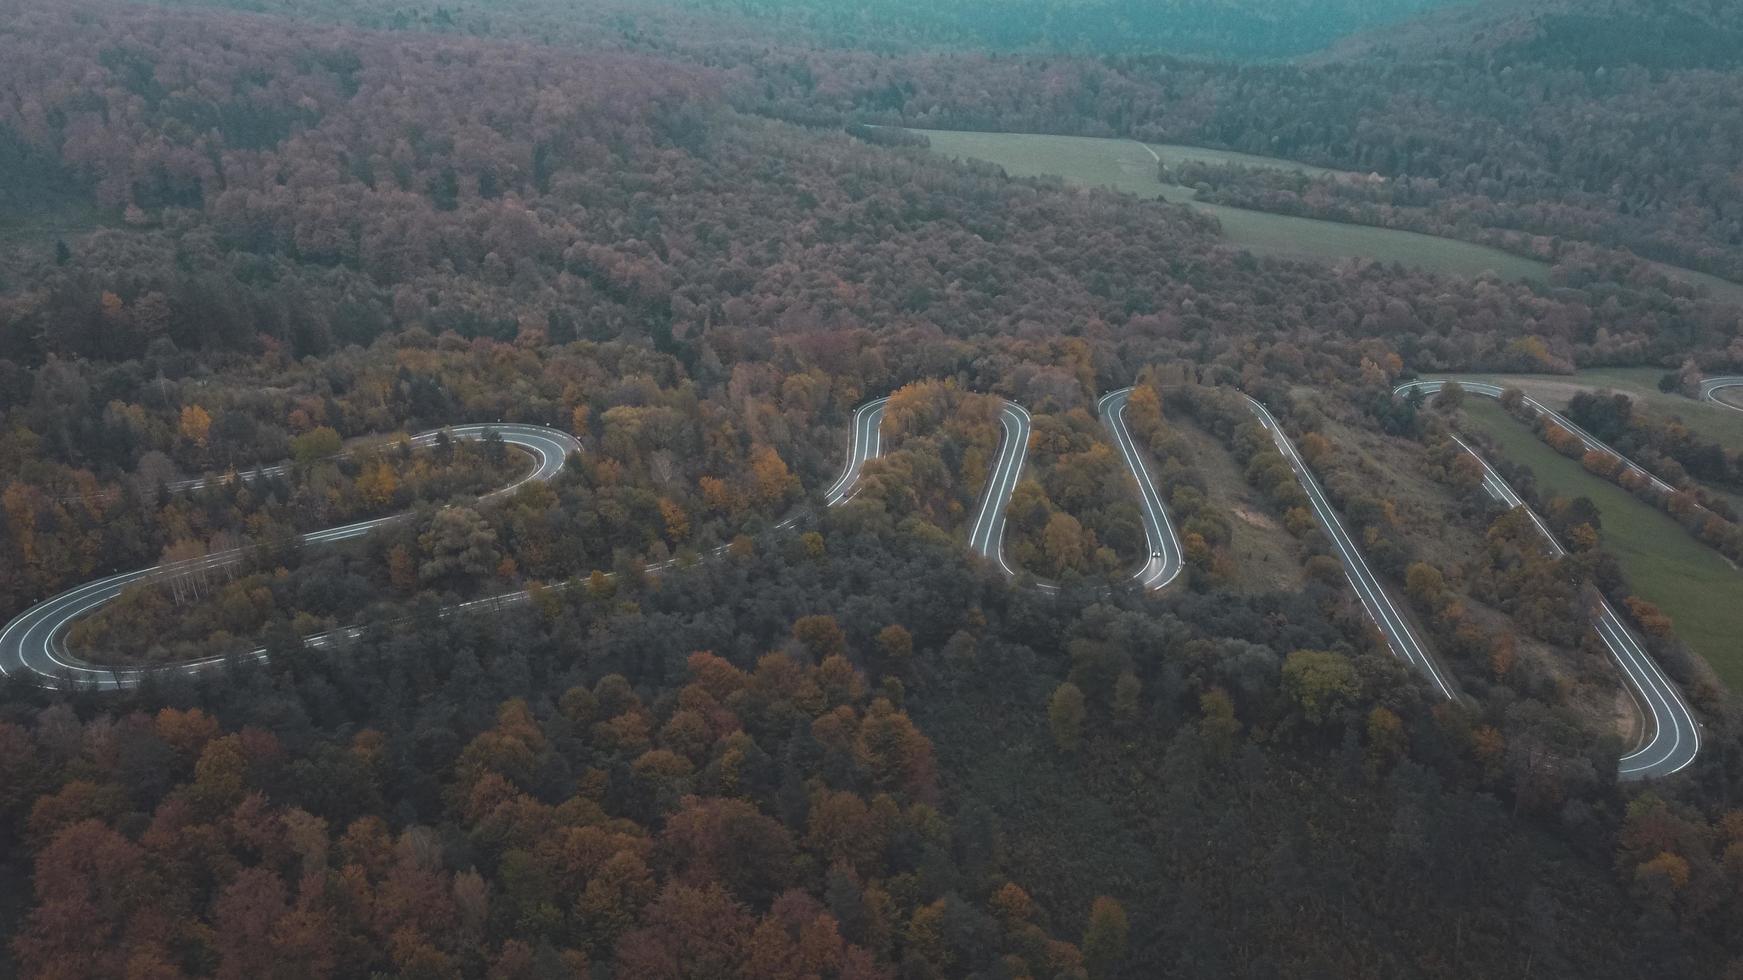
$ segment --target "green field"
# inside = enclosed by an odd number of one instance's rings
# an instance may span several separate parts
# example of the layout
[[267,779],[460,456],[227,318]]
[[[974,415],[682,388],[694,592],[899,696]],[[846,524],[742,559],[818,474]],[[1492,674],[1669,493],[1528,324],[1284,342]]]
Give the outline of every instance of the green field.
[[1743,414],[1721,406],[1687,397],[1679,393],[1664,393],[1656,385],[1666,370],[1652,367],[1584,369],[1568,375],[1526,374],[1458,374],[1434,375],[1458,380],[1483,381],[1517,387],[1553,408],[1563,409],[1578,390],[1610,390],[1635,398],[1637,409],[1655,418],[1679,417],[1692,433],[1743,453]]
[[1179,199],[1180,192],[1190,195],[1190,189],[1170,187],[1159,182],[1156,161],[1142,144],[1131,140],[1042,135],[924,130],[917,132],[929,138],[933,152],[959,159],[975,159],[997,164],[1013,177],[1060,177],[1071,185],[1102,187],[1151,198],[1166,191],[1171,200]]
[[1743,574],[1713,550],[1695,540],[1671,518],[1551,449],[1523,424],[1513,419],[1491,398],[1467,398],[1464,409],[1469,425],[1493,437],[1508,460],[1531,467],[1543,496],[1586,496],[1599,508],[1602,524],[1600,535],[1604,548],[1616,556],[1635,594],[1658,605],[1671,618],[1680,637],[1709,663],[1732,690],[1743,690],[1743,595]]
[[1314,260],[1357,258],[1396,261],[1447,274],[1473,276],[1492,271],[1506,278],[1545,279],[1548,265],[1485,246],[1406,231],[1268,213],[1198,202],[1191,188],[1161,183],[1157,171],[1158,160],[1175,163],[1187,160],[1285,168],[1317,176],[1329,171],[1285,160],[1192,147],[1161,144],[1150,146],[1130,140],[1062,136],[925,130],[934,152],[961,159],[970,158],[995,163],[1017,177],[1058,176],[1071,185],[1104,187],[1128,193],[1185,203],[1220,220],[1226,240],[1259,255]]
[[1743,285],[1705,273],[1647,259],[1647,264],[1668,277],[1697,285],[1705,286],[1714,298],[1728,302],[1743,305]]
[[[79,236],[107,225],[116,226],[118,216],[98,208],[86,197],[71,190],[26,178],[13,185],[0,187],[0,285],[10,288],[41,264],[54,258],[56,240],[64,240],[75,247]],[[4,172],[6,162],[0,159],[0,172]]]
[[[1363,258],[1399,262],[1446,274],[1472,276],[1491,271],[1506,279],[1545,280],[1549,265],[1483,245],[1407,231],[1275,214],[1195,201],[1194,189],[1159,181],[1157,163],[1176,164],[1187,161],[1285,169],[1317,177],[1337,172],[1288,160],[1174,144],[1144,144],[1134,140],[1036,134],[917,130],[930,140],[932,150],[949,157],[990,161],[1017,177],[1059,176],[1069,185],[1101,187],[1147,197],[1162,196],[1191,206],[1220,220],[1226,240],[1259,255],[1316,260]],[[1697,272],[1653,262],[1665,274],[1708,287],[1715,296],[1743,304],[1743,286]]]
[[932,151],[959,159],[970,158],[996,163],[1013,176],[1028,177],[1058,176],[1074,185],[1105,187],[1142,196],[1166,195],[1170,200],[1190,200],[1196,192],[1190,187],[1162,183],[1158,178],[1157,162],[1172,164],[1193,162],[1291,170],[1312,176],[1331,175],[1335,171],[1275,158],[1173,144],[1146,144],[1127,139],[959,131],[915,130],[930,139]]
[[[1656,419],[1679,418],[1692,433],[1735,451],[1743,452],[1743,414],[1711,403],[1659,390],[1657,384],[1664,371],[1658,368],[1639,367],[1635,368],[1602,368],[1577,371],[1572,375],[1522,374],[1451,374],[1443,376],[1456,380],[1483,381],[1519,388],[1545,404],[1560,410],[1565,409],[1573,394],[1581,390],[1608,390],[1629,395],[1635,399],[1637,412]],[[1710,485],[1706,488],[1727,499],[1733,506],[1743,510],[1743,494],[1726,487]]]

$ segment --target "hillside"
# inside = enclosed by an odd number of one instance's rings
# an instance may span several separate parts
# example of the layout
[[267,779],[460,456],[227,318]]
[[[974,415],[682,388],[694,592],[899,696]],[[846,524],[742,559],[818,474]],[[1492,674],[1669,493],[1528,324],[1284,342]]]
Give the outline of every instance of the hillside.
[[1434,10],[1400,22],[1360,31],[1340,40],[1312,61],[1349,61],[1369,58],[1480,57],[1501,65],[1512,63],[1537,64],[1591,71],[1632,65],[1656,69],[1732,69],[1743,63],[1743,7],[1704,0],[1530,0],[1518,3],[1503,0]]
[[[1409,5],[1025,3],[815,7],[534,0],[471,5],[393,0],[12,0],[0,34],[0,430],[0,977],[445,980],[1136,980],[1183,978],[1743,978],[1743,671],[1726,591],[1743,556],[1743,417],[1718,400],[1743,389],[1739,307],[1643,258],[1743,274],[1743,71],[1621,68],[1372,55],[1317,66],[1277,60],[1316,9],[1339,31]],[[1562,392],[1565,419],[1509,385]]]
[[830,45],[882,49],[925,46],[1098,55],[1153,54],[1245,60],[1272,60],[1314,51],[1350,33],[1403,19],[1446,2],[1442,0],[1176,0],[1017,0],[996,4],[965,0],[920,3],[913,0],[875,0],[865,3],[843,3],[832,0],[676,0],[680,5],[715,12],[728,12],[806,30]]

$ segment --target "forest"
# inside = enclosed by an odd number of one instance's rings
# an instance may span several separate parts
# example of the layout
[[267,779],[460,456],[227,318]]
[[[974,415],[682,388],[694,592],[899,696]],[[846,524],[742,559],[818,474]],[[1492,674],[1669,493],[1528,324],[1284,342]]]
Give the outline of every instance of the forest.
[[[1654,272],[1642,257],[1743,274],[1735,67],[1670,27],[1657,64],[1563,57],[1578,27],[1522,13],[1493,45],[1377,32],[1304,62],[1271,59],[1320,47],[1379,16],[1341,3],[1324,39],[1287,29],[1228,45],[1255,5],[1221,5],[1117,45],[1049,28],[1070,5],[1035,2],[997,34],[945,3],[902,35],[840,12],[781,30],[782,2],[464,6],[23,0],[0,26],[0,331],[0,622],[108,575],[165,564],[59,634],[69,657],[129,672],[117,691],[14,670],[0,678],[0,973],[30,977],[939,978],[1743,976],[1743,727],[1736,696],[1620,569],[1591,500],[1540,491],[1530,472],[1478,443],[1567,549],[1556,554],[1523,512],[1494,504],[1458,430],[1459,393],[1395,399],[1394,386],[1441,371],[1567,374],[1584,366],[1652,366],[1670,394],[1743,368],[1739,308]],[[870,124],[1024,130],[1181,141],[1288,157],[1384,178],[1348,184],[1206,166],[1187,174],[1207,198],[1477,238],[1505,228],[1547,238],[1548,282],[1442,276],[1394,262],[1295,263],[1230,249],[1197,211],[951,161]],[[1609,393],[1575,397],[1568,416],[1678,488],[1657,495],[1544,425],[1536,435],[1675,517],[1703,545],[1738,558],[1738,452]],[[1699,760],[1662,781],[1617,777],[1645,722],[1588,621],[1597,596],[1615,605],[1702,722]],[[1387,649],[1293,467],[1244,395],[1265,404],[1459,693],[1444,701]],[[1181,543],[1182,575],[1155,594],[1130,584],[1147,550],[1137,482],[1106,428],[1101,396],[1131,386],[1124,419]],[[1001,444],[1004,400],[1034,419],[1003,542],[1013,579],[963,546]],[[880,451],[839,506],[823,502],[849,451],[855,408],[886,395]],[[491,425],[544,426],[580,443],[545,480]],[[319,531],[399,515],[365,535],[325,542]],[[1649,16],[1620,3],[1592,17]]]
[[[1638,255],[1743,282],[1743,210],[1735,178],[1743,134],[1738,122],[1740,20],[1734,5],[1683,0],[1539,0],[1474,4],[1264,4],[1179,4],[1128,11],[1123,4],[1026,4],[986,25],[964,25],[959,16],[985,5],[877,3],[849,7],[792,0],[727,5],[697,0],[624,6],[612,0],[575,4],[520,0],[467,10],[374,2],[295,4],[256,0],[247,7],[442,36],[527,37],[605,52],[650,54],[719,72],[718,90],[740,110],[811,125],[866,123],[932,128],[1111,136],[1221,148],[1384,177],[1379,187],[1321,182],[1291,191],[1229,174],[1217,179],[1219,199],[1269,209],[1501,243],[1512,232],[1539,238],[1529,246],[1576,267],[1609,266]],[[1292,25],[1344,35],[1336,45],[1299,38],[1270,53],[1228,50],[1229,44],[1267,43]],[[1207,47],[1190,40],[1199,13],[1216,20],[1246,21],[1240,30],[1215,30]],[[1117,37],[1096,40],[1072,35],[1104,15],[1117,18]],[[1411,12],[1405,8],[1436,8],[1393,27],[1351,28]],[[1146,35],[1152,23],[1173,40]]]
[[730,4],[714,0],[681,0],[677,7],[724,12],[801,29],[826,45],[877,50],[942,47],[1002,50],[1053,50],[1117,54],[1162,49],[1185,55],[1236,60],[1271,59],[1312,52],[1354,31],[1405,19],[1411,15],[1441,5],[1442,0],[1383,0],[1376,2],[1289,0],[1230,2],[1183,0],[1160,4],[1113,0],[1033,0],[991,5],[964,0],[918,3],[907,0],[881,0],[866,4],[807,3],[796,0],[765,0]]

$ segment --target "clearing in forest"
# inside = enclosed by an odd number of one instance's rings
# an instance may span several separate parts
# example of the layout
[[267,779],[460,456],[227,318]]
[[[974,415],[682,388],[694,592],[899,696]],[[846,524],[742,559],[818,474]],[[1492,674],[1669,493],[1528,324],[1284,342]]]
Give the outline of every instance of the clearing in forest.
[[1235,576],[1229,587],[1243,592],[1254,593],[1300,591],[1307,581],[1301,558],[1304,546],[1287,532],[1260,494],[1247,483],[1242,472],[1226,447],[1179,412],[1169,415],[1168,426],[1186,444],[1195,470],[1203,478],[1207,495],[1226,509],[1230,515],[1231,535],[1229,550],[1235,565]]
[[1192,188],[1161,183],[1157,163],[1192,161],[1287,169],[1317,175],[1331,172],[1292,161],[1185,146],[1158,144],[1151,146],[1130,140],[1034,134],[915,130],[928,138],[934,153],[994,163],[1016,177],[1060,176],[1068,185],[1102,187],[1148,197],[1160,195],[1218,218],[1227,242],[1260,255],[1291,259],[1326,260],[1357,258],[1416,265],[1433,272],[1473,277],[1491,271],[1507,279],[1546,279],[1548,265],[1494,248],[1415,232],[1255,211],[1195,201]]

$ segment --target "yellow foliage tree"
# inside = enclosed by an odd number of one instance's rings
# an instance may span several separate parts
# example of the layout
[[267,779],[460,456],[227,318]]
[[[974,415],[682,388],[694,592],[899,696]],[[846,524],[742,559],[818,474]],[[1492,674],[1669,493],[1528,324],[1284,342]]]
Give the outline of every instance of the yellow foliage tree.
[[795,481],[785,462],[773,448],[763,445],[753,449],[750,460],[752,494],[757,503],[767,507],[777,506],[785,500]]
[[1051,569],[1056,574],[1071,570],[1081,571],[1084,565],[1087,549],[1082,526],[1076,518],[1061,512],[1056,512],[1049,519],[1043,533],[1043,549]]
[[384,507],[392,502],[398,488],[398,476],[386,462],[378,460],[373,464],[365,467],[357,481],[358,490],[369,504],[376,507]]
[[716,477],[704,476],[699,479],[699,487],[704,503],[709,510],[717,514],[731,514],[737,507],[737,502],[731,489],[725,481]]
[[212,419],[209,413],[200,405],[187,405],[181,411],[179,421],[179,430],[181,435],[202,449],[207,446]]
[[661,498],[658,503],[659,508],[665,527],[668,540],[674,545],[679,544],[689,536],[690,526],[688,517],[681,506],[668,498]]

